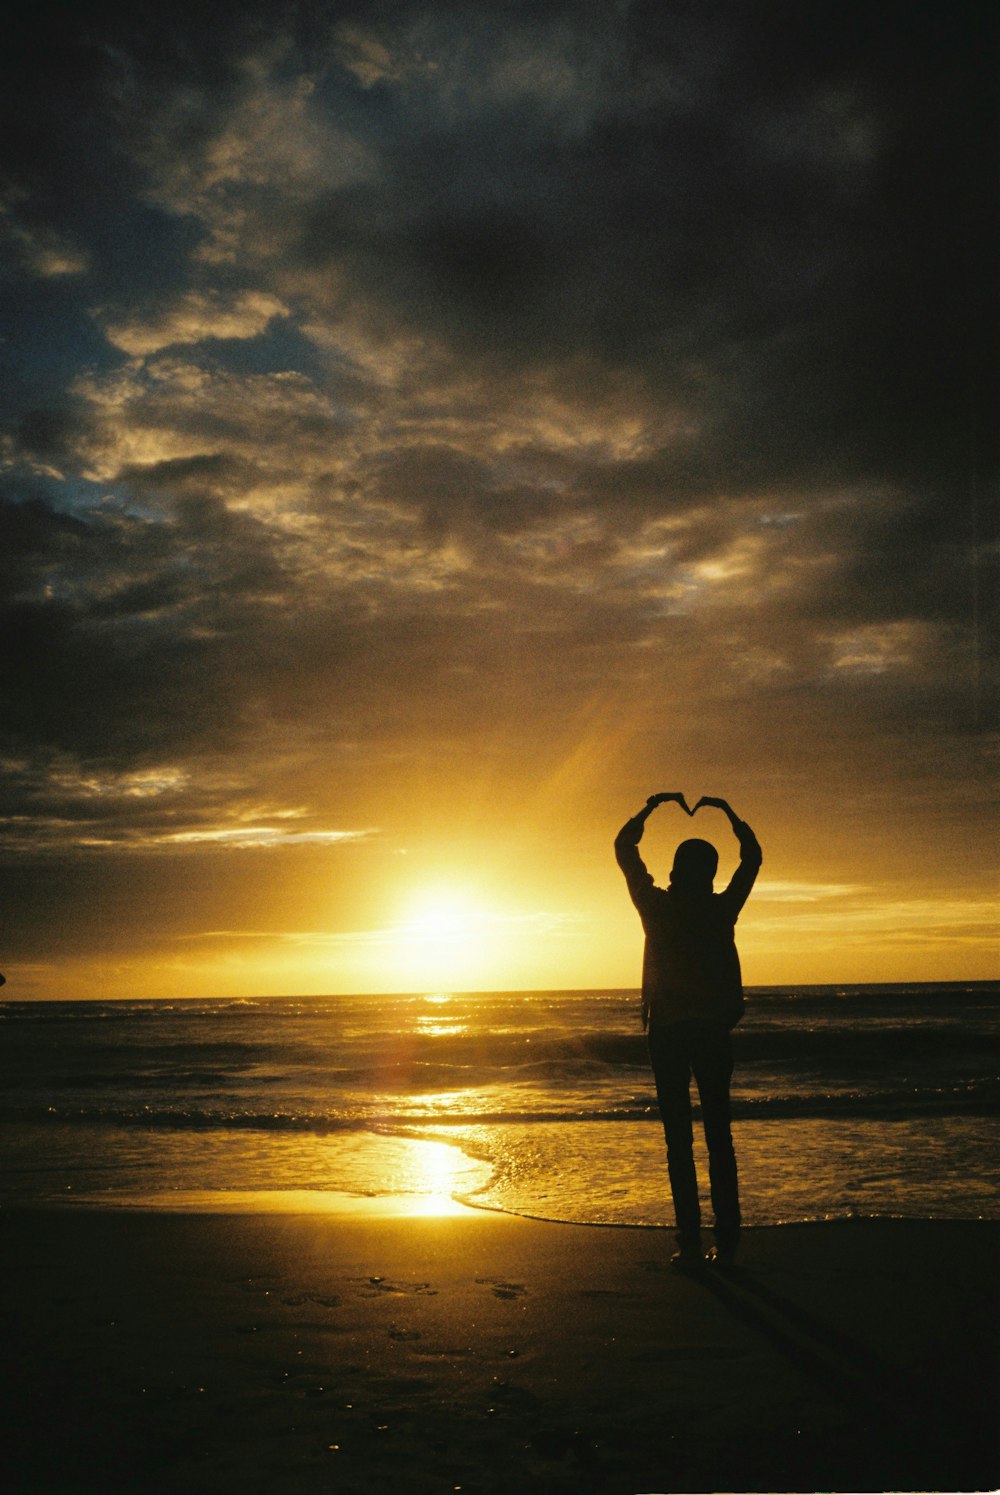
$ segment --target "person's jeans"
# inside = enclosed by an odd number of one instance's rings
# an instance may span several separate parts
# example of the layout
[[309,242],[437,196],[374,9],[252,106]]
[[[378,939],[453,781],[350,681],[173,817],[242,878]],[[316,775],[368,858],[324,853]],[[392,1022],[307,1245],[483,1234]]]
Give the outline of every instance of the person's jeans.
[[694,1158],[690,1082],[692,1074],[697,1082],[709,1159],[711,1197],[715,1218],[715,1238],[721,1249],[734,1248],[739,1233],[740,1219],[737,1168],[732,1139],[729,1090],[733,1067],[730,1033],[723,1024],[704,1020],[688,1020],[661,1026],[651,1023],[648,1044],[668,1153],[668,1167],[680,1248],[698,1249],[700,1245],[700,1210]]

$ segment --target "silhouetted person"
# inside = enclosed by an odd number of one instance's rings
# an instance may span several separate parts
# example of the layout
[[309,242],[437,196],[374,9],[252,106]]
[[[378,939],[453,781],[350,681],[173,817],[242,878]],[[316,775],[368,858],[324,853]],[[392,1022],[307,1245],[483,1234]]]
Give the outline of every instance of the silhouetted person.
[[[697,1178],[694,1164],[690,1081],[693,1072],[698,1088],[708,1152],[716,1245],[710,1259],[728,1262],[736,1252],[741,1220],[736,1162],[731,1133],[729,1089],[733,1066],[730,1032],[742,1015],[745,1004],[734,934],[736,921],[754,883],[763,858],[760,847],[748,824],[739,820],[724,799],[704,797],[689,811],[682,794],[656,794],[617,834],[614,850],[646,935],[642,980],[642,1011],[666,1141],[679,1248],[671,1263],[682,1268],[700,1266],[703,1260]],[[637,850],[647,818],[657,804],[675,800],[690,816],[703,806],[717,807],[726,814],[739,842],[741,857],[738,869],[722,894],[712,891],[719,855],[711,843],[698,839],[685,840],[676,850],[668,889],[656,887]]]

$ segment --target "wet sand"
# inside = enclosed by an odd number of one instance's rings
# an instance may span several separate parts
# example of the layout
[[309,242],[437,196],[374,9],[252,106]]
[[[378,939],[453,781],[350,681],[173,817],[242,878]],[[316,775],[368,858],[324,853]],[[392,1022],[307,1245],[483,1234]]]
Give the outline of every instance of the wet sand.
[[865,1221],[748,1230],[737,1270],[689,1279],[668,1269],[672,1234],[664,1230],[556,1225],[473,1211],[437,1218],[370,1214],[105,1212],[65,1209],[0,1215],[4,1332],[4,1488],[11,1492],[130,1491],[168,1495],[386,1491],[631,1495],[635,1492],[957,1490],[998,1488],[996,1223]]

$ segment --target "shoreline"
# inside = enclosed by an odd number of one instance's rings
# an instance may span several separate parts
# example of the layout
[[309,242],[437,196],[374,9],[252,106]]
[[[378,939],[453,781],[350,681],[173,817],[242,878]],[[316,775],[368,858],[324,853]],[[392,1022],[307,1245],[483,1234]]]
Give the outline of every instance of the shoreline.
[[[146,1191],[118,1195],[86,1193],[29,1199],[13,1199],[0,1204],[0,1222],[13,1215],[49,1214],[204,1215],[325,1215],[343,1218],[401,1220],[476,1216],[483,1215],[572,1229],[672,1232],[672,1224],[643,1221],[571,1220],[516,1210],[459,1195],[402,1193],[362,1195],[343,1190],[291,1188],[250,1190],[220,1189]],[[762,1231],[886,1223],[919,1225],[1000,1226],[1000,1215],[912,1215],[881,1212],[866,1214],[854,1211],[847,1213],[744,1223],[743,1236]],[[711,1240],[710,1226],[705,1232],[707,1243]]]
[[0,1216],[4,1323],[8,1330],[4,1408],[9,1490],[29,1492],[135,1489],[151,1495],[301,1495],[392,1488],[408,1495],[450,1491],[495,1495],[515,1489],[546,1495],[635,1495],[639,1491],[835,1491],[996,1489],[1000,1479],[994,1411],[998,1382],[996,1265],[1000,1222],[841,1219],[747,1228],[736,1269],[687,1279],[668,1267],[674,1232],[663,1227],[610,1225],[586,1230],[472,1207],[450,1215],[411,1215],[380,1210],[195,1212],[60,1205],[12,1207]]

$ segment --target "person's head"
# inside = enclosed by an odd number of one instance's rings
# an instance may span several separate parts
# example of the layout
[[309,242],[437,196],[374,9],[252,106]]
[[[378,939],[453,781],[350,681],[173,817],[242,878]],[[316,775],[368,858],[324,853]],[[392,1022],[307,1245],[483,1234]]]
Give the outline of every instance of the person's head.
[[685,892],[702,893],[711,893],[715,874],[718,866],[718,853],[712,844],[700,839],[694,838],[683,841],[677,848],[670,877],[671,886]]

